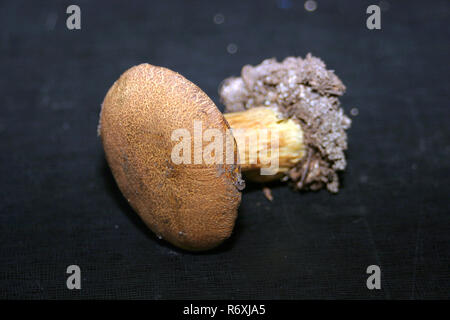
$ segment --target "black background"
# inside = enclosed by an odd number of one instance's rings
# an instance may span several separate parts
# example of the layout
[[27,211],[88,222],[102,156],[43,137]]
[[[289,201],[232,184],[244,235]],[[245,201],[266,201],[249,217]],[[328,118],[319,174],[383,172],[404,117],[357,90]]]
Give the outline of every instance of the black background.
[[[366,7],[378,1],[318,1],[317,11],[309,12],[304,9],[304,1],[227,1],[9,1],[0,3],[0,113],[0,247],[0,298],[53,299],[57,298],[240,299],[356,298],[369,299],[450,298],[450,270],[449,163],[450,147],[448,97],[449,1],[382,1],[382,30],[366,29]],[[123,71],[134,65],[144,62],[167,67],[179,72],[202,88],[222,110],[217,91],[219,83],[229,75],[238,75],[243,64],[257,64],[269,57],[304,56],[309,52],[322,58],[347,85],[347,92],[341,101],[347,115],[353,107],[359,110],[349,131],[348,169],[343,176],[343,187],[337,196],[327,192],[297,193],[283,185],[273,186],[274,202],[267,201],[258,186],[250,185],[245,192],[233,236],[215,251],[199,254],[181,251],[157,239],[138,218],[121,195],[105,162],[102,147],[96,133],[100,105],[107,90]],[[72,32],[66,28],[66,6],[76,3],[81,7],[82,30]],[[80,265],[82,273],[82,290],[66,289],[66,267],[73,264]],[[374,263],[382,269],[382,290],[366,289],[366,268]],[[219,12],[226,18],[223,24],[215,24],[213,18]],[[226,51],[229,43],[237,44],[235,55]]]

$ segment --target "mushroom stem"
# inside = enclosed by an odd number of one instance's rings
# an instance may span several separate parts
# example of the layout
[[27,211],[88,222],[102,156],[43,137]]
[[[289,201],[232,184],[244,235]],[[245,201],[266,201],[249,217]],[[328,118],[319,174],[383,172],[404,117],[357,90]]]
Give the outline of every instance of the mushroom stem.
[[[286,172],[298,163],[306,154],[302,128],[298,122],[292,119],[286,119],[282,115],[276,108],[268,107],[257,107],[240,112],[225,113],[224,116],[232,129],[233,135],[236,141],[239,153],[241,168],[249,178],[259,178],[254,180],[266,181],[280,178],[281,175]],[[276,166],[273,174],[264,176],[259,176],[259,169]]]

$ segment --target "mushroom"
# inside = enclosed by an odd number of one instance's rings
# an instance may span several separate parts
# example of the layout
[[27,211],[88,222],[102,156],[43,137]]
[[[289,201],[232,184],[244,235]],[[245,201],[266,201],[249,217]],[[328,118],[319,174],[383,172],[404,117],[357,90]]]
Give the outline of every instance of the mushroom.
[[[337,158],[328,158],[319,142],[334,143],[331,135],[324,134],[324,139],[318,139],[313,133],[321,131],[310,124],[322,117],[302,117],[303,109],[282,104],[283,99],[269,91],[276,83],[266,77],[272,73],[276,73],[279,83],[286,79],[282,75],[286,65],[292,69],[292,60],[288,60],[278,65],[271,60],[262,64],[262,70],[248,66],[243,69],[242,78],[231,78],[226,80],[220,90],[221,97],[229,113],[222,114],[208,96],[194,84],[179,74],[166,68],[143,64],[130,68],[110,88],[103,102],[98,130],[111,171],[122,193],[149,228],[158,236],[183,249],[198,251],[214,248],[231,235],[241,200],[241,190],[246,186],[241,176],[241,170],[251,179],[262,182],[280,178],[293,180],[298,189],[318,189],[326,184],[330,191],[336,192],[336,174],[332,167]],[[181,154],[189,159],[200,154],[194,163],[174,161],[174,152],[177,142],[173,134],[178,130],[195,139],[193,144],[191,140]],[[213,148],[207,158],[201,142],[205,138],[200,136],[200,144],[196,144],[196,134],[210,130],[218,133],[209,141],[219,142],[220,148]],[[305,91],[306,86],[324,84],[311,76],[308,81],[295,85]],[[345,130],[350,124],[340,110],[341,118],[340,129]],[[244,146],[257,135],[257,142],[251,149]],[[323,114],[336,111],[321,108]],[[276,159],[276,167],[271,169],[272,159]],[[329,89],[322,97],[328,99]],[[270,169],[269,175],[262,173],[266,169]],[[262,96],[268,103],[260,102]],[[322,73],[318,79],[326,79]],[[337,127],[334,119],[331,127]],[[309,66],[300,63],[302,68]],[[265,129],[269,135],[262,134]]]
[[[231,142],[228,123],[215,105],[203,91],[179,74],[168,69],[147,64],[141,64],[126,71],[110,88],[103,102],[100,117],[99,130],[107,161],[114,177],[122,193],[149,228],[158,236],[181,248],[194,251],[211,249],[230,236],[234,226],[243,186],[239,165],[235,163],[221,165],[220,175],[216,164],[172,164],[171,157],[173,145],[172,134],[176,129],[185,128],[193,134],[192,121],[201,121],[203,127],[217,129]],[[233,158],[237,159],[237,148],[234,148]]]

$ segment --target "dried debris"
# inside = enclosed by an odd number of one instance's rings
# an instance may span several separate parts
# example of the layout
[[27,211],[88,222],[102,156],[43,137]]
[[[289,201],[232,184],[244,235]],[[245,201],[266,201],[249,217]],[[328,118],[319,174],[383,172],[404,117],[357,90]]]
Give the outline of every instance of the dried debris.
[[273,196],[270,188],[266,187],[265,186],[262,190],[264,195],[269,201],[273,201]]
[[289,57],[280,63],[273,59],[268,59],[256,66],[244,66],[241,73],[241,77],[232,77],[225,80],[222,85],[219,92],[222,100],[226,107],[225,112],[233,112],[263,106],[276,106],[284,116],[295,119],[301,124],[307,147],[307,155],[293,168],[287,172],[287,177],[292,181],[295,188],[303,190],[317,190],[326,186],[330,192],[337,192],[339,188],[339,180],[337,172],[345,169],[346,161],[344,152],[347,148],[347,135],[345,131],[351,124],[351,120],[343,113],[338,97],[344,94],[345,86],[332,70],[327,70],[323,60],[308,54],[305,59],[298,57]]

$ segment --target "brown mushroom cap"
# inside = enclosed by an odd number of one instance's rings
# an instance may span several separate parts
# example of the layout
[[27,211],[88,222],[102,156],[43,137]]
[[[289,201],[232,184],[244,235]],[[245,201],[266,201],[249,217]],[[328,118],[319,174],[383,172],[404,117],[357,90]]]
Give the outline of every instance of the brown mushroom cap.
[[[195,251],[213,248],[229,237],[233,229],[241,196],[239,185],[241,181],[240,168],[237,164],[174,164],[171,159],[172,148],[176,143],[170,138],[175,129],[186,128],[194,137],[193,120],[202,121],[203,129],[212,128],[218,129],[226,135],[230,135],[228,123],[212,101],[201,89],[179,74],[168,69],[147,64],[142,64],[128,69],[109,90],[103,102],[100,118],[99,129],[108,164],[121,191],[133,208],[154,233],[175,245],[182,248]],[[237,159],[237,148],[234,147],[234,159]]]

